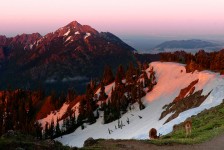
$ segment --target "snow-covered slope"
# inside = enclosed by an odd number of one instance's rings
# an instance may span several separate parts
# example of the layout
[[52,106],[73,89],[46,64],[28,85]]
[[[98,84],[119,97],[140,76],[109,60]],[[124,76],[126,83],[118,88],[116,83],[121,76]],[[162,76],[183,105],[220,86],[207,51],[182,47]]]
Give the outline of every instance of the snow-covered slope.
[[[75,132],[56,139],[66,145],[82,147],[85,140],[90,137],[96,138],[113,139],[148,139],[148,131],[152,128],[156,128],[158,132],[164,135],[172,131],[173,125],[184,121],[186,118],[198,113],[207,108],[219,105],[224,97],[224,77],[212,72],[206,71],[190,73],[186,73],[184,65],[175,63],[170,63],[154,62],[149,65],[153,67],[156,74],[157,84],[151,92],[150,92],[142,99],[144,104],[146,107],[144,110],[140,111],[137,104],[132,105],[136,109],[129,111],[123,115],[120,121],[122,121],[125,126],[121,129],[115,129],[119,121],[115,121],[108,124],[102,124],[103,116],[102,112],[100,112],[100,117],[95,124],[90,125],[86,125],[85,129],[78,128]],[[173,101],[178,94],[179,94],[180,90],[188,86],[194,80],[199,79],[199,82],[195,86],[195,91],[203,89],[203,95],[205,95],[212,91],[205,101],[197,108],[191,109],[182,113],[175,119],[164,125],[163,124],[165,121],[171,114],[168,115],[160,121],[159,118],[163,110],[162,107],[166,104],[168,104]],[[112,88],[113,83],[106,88],[106,93],[109,94]],[[109,135],[108,129],[114,131]],[[130,124],[127,123],[127,117],[130,121]],[[138,117],[141,116],[142,118]]]
[[52,111],[49,115],[46,115],[48,116],[40,120],[37,121],[42,124],[43,128],[46,123],[47,122],[50,124],[53,119],[55,125],[57,121],[57,119],[60,119],[66,112],[69,105],[69,104],[66,103],[64,104],[63,105],[60,109],[61,110],[56,111]]

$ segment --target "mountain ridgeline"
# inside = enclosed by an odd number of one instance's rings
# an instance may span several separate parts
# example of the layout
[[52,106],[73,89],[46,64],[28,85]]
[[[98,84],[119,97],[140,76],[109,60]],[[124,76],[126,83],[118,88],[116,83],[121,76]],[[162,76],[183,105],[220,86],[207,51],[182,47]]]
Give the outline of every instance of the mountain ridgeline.
[[193,39],[189,40],[176,40],[168,41],[164,42],[153,48],[153,51],[156,52],[171,52],[179,50],[183,50],[187,52],[192,52],[194,53],[201,49],[204,49],[206,51],[210,51],[208,52],[214,51],[218,49],[222,49],[223,47],[223,46],[215,42],[205,41],[196,39]]
[[86,83],[90,81],[90,78],[99,78],[103,71],[105,65],[109,64],[114,72],[120,64],[126,67],[131,62],[137,64],[134,55],[135,50],[110,32],[99,32],[87,25],[82,25],[75,21],[74,21],[52,33],[49,33],[42,37],[39,33],[29,34],[23,34],[15,37],[9,38],[0,35],[0,79],[1,81],[0,88],[4,89],[8,87],[15,88],[34,88],[43,87],[48,90],[65,90],[69,88],[75,88],[80,91],[86,87]]

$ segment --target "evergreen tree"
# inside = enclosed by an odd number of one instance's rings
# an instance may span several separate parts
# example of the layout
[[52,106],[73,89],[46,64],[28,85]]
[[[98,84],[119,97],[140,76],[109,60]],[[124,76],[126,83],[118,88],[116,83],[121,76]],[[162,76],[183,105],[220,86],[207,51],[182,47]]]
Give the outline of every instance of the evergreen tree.
[[33,102],[30,96],[29,101],[29,106],[28,115],[28,119],[30,122],[33,118],[35,114],[35,109],[33,105]]
[[113,82],[114,81],[114,77],[110,66],[106,65],[104,69],[103,77],[102,82],[105,84],[103,85],[107,85]]
[[47,121],[45,125],[45,130],[44,135],[45,139],[48,139],[49,137],[49,125]]
[[53,139],[55,130],[54,123],[54,119],[52,119],[51,122],[49,130],[49,135],[51,139]]
[[79,108],[79,115],[77,120],[77,124],[80,125],[81,125],[83,120],[85,119],[86,115],[86,102],[85,98],[81,98]]
[[133,84],[135,76],[136,76],[136,71],[132,63],[130,63],[126,73],[126,83],[131,84]]
[[123,95],[121,99],[121,103],[120,101],[121,105],[122,106],[120,106],[122,111],[124,112],[122,113],[126,112],[128,104],[128,102],[126,97],[123,93]]
[[96,101],[93,99],[94,95],[94,89],[89,85],[87,85],[86,94],[86,118],[87,118],[89,123],[91,124],[95,122],[96,120],[94,116],[93,111],[97,108],[96,105]]
[[94,116],[92,107],[90,101],[87,101],[87,118],[89,123],[91,124],[96,122],[95,116]]
[[76,97],[76,93],[75,90],[71,89],[69,89],[67,93],[67,101],[69,102],[73,101]]
[[137,100],[137,89],[136,85],[133,85],[131,89],[131,104],[135,103]]
[[72,110],[71,113],[70,118],[70,122],[72,130],[74,130],[76,127],[76,121],[75,114]]
[[142,84],[140,84],[142,83],[138,84],[137,95],[137,97],[139,105],[139,109],[142,110],[145,108],[145,107],[142,102],[141,99],[144,95],[145,94],[143,90]]
[[65,122],[66,124],[66,131],[67,133],[70,132],[71,127],[70,124],[70,119],[68,118],[67,117]]
[[122,78],[123,74],[122,70],[123,72],[122,67],[121,67],[117,69],[116,77],[115,78],[115,82],[116,86],[120,86],[118,85],[122,84]]
[[101,82],[101,86],[99,96],[99,101],[101,101],[101,107],[102,111],[104,108],[105,102],[108,97],[105,92],[105,89],[104,84],[105,83]]
[[[74,111],[70,109],[70,110],[67,111],[68,116],[69,117],[65,119],[64,124],[65,129],[66,127],[66,132],[70,132],[74,131],[77,127],[75,115]],[[81,121],[80,124],[82,123]]]
[[90,88],[94,90],[96,87],[96,82],[92,79],[91,78],[90,84]]
[[5,132],[7,132],[9,130],[13,130],[14,129],[13,126],[14,124],[13,121],[14,123],[13,119],[13,115],[10,111],[9,108],[10,110],[8,103],[7,105],[6,111],[5,124]]
[[42,131],[43,129],[41,123],[37,122],[36,121],[34,125],[36,130],[36,135],[37,139],[42,139]]
[[56,132],[55,130],[56,134],[55,132],[57,138],[59,136],[61,135],[61,131],[58,118],[57,119],[56,130],[55,128]]
[[150,85],[151,83],[146,72],[144,70],[143,74],[144,84],[143,82],[144,88]]
[[66,119],[63,119],[61,131],[62,133],[66,131]]

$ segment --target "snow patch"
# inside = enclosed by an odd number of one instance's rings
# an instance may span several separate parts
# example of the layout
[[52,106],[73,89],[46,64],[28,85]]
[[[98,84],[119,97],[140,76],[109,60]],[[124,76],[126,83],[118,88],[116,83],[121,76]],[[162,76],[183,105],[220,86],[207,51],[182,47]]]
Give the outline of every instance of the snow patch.
[[70,28],[64,35],[64,36],[68,36],[70,32]]
[[86,36],[85,34],[84,39],[87,39],[90,35],[91,37],[91,33],[86,33]]
[[71,40],[72,36],[70,36],[64,41],[66,42],[70,40]]
[[76,35],[80,34],[80,32],[78,31],[76,31],[75,34]]
[[31,50],[33,48],[33,44],[31,44],[29,46]]

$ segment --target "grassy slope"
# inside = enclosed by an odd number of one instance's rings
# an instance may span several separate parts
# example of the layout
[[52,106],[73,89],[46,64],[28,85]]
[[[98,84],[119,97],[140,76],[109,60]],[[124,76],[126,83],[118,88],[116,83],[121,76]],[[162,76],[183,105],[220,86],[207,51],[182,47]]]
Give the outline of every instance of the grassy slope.
[[[204,142],[208,141],[217,136],[224,133],[224,102],[220,105],[215,107],[208,110],[206,110],[195,116],[191,117],[192,121],[192,133],[190,137],[185,138],[185,134],[184,129],[182,124],[177,125],[177,130],[167,135],[163,136],[158,140],[129,140],[128,141],[133,142],[137,141],[142,143],[141,144],[165,145],[182,144],[195,144]],[[122,141],[127,141],[127,140],[107,140],[99,139],[96,144],[90,147],[85,147],[81,149],[86,150],[90,150],[107,149],[111,149],[111,147],[114,149],[119,149],[119,144],[116,144]],[[104,143],[106,142],[107,144]]]
[[157,144],[166,144],[173,143],[188,144],[192,144],[201,143],[209,140],[216,136],[221,134],[224,133],[224,102],[220,105],[215,107],[208,110],[205,110],[199,114],[195,116],[191,117],[192,121],[192,133],[190,137],[185,138],[185,134],[183,126],[183,124],[179,124],[176,131],[174,131],[171,133],[162,137],[160,140],[153,140],[152,143]]

